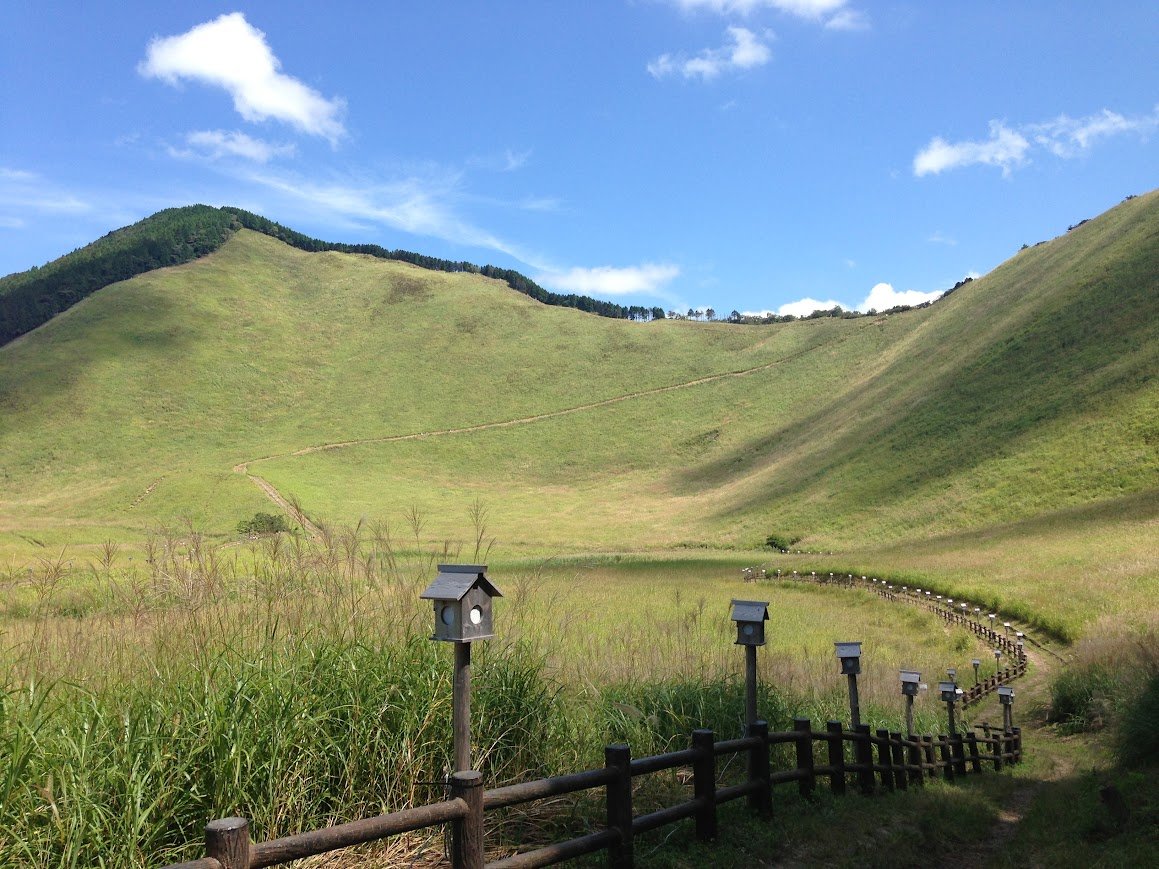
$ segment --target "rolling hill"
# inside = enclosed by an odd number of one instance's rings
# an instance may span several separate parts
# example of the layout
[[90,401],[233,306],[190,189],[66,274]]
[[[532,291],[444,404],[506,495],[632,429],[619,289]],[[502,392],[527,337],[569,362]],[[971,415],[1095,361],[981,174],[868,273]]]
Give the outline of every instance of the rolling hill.
[[106,286],[0,350],[0,548],[25,556],[47,546],[133,538],[184,517],[206,532],[224,535],[271,502],[250,474],[295,498],[316,522],[398,519],[414,508],[432,537],[462,537],[471,503],[486,505],[491,530],[512,553],[704,546],[757,547],[774,532],[809,547],[911,568],[960,556],[942,571],[968,585],[979,552],[1009,553],[1034,544],[1082,574],[1094,563],[1071,548],[1105,539],[1106,557],[1137,595],[1152,593],[1159,560],[1159,192],[1132,199],[1056,239],[1028,249],[929,308],[894,315],[770,325],[614,320],[543,304],[477,272],[435,271],[363,254],[305,251],[248,228],[236,229],[210,254]]

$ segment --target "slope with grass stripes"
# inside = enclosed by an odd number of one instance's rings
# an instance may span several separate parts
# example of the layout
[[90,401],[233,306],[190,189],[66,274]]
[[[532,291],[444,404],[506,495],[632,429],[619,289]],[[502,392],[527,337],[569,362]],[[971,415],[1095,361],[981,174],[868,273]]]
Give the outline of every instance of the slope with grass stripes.
[[223,534],[271,502],[245,473],[259,476],[319,521],[355,521],[418,508],[430,536],[462,536],[469,505],[478,498],[490,512],[490,530],[511,547],[542,551],[760,543],[774,531],[814,548],[885,548],[1096,510],[1154,520],[1159,513],[1159,193],[1147,194],[1015,258],[929,308],[891,316],[759,326],[664,321],[633,324],[545,306],[480,275],[433,272],[365,256],[304,252],[244,229],[203,259],[110,285],[0,352],[0,548],[35,552],[35,546],[137,536],[153,523],[188,517],[200,528]]

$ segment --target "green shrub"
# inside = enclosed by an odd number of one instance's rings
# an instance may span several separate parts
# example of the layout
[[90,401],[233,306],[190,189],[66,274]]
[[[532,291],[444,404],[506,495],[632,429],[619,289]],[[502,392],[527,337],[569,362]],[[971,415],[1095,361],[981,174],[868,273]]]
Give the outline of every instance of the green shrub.
[[1139,694],[1126,704],[1118,729],[1117,738],[1117,753],[1122,764],[1126,766],[1150,766],[1159,763],[1159,681],[1159,672],[1154,672]]
[[269,534],[281,532],[288,532],[290,528],[284,516],[280,514],[275,515],[262,512],[258,512],[250,519],[239,522],[237,526],[237,531],[242,534]]
[[1047,721],[1059,723],[1066,732],[1081,732],[1101,729],[1106,723],[1112,699],[1115,695],[1116,681],[1103,665],[1065,669],[1051,684],[1051,702]]

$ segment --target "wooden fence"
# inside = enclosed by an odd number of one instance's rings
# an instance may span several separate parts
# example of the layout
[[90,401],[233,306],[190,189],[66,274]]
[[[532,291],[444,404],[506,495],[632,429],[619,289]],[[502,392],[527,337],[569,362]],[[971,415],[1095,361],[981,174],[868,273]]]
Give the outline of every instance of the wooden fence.
[[[635,836],[684,819],[694,819],[696,836],[705,841],[717,837],[717,806],[744,798],[751,809],[767,817],[772,815],[772,789],[793,782],[802,798],[811,798],[822,778],[834,795],[844,795],[851,786],[863,795],[921,785],[927,778],[940,777],[948,780],[1022,760],[1021,730],[995,731],[987,727],[963,734],[907,736],[881,729],[872,734],[868,724],[849,732],[840,721],[829,721],[823,731],[814,731],[810,719],[796,718],[792,730],[771,733],[763,720],[749,726],[743,738],[716,741],[712,730],[694,730],[690,748],[657,756],[632,758],[627,744],[608,745],[603,768],[485,790],[477,770],[452,775],[448,800],[269,841],[252,843],[246,819],[230,818],[213,821],[206,827],[206,856],[166,869],[257,869],[447,823],[451,826],[451,865],[456,869],[531,869],[602,851],[613,869],[632,867]],[[485,812],[591,789],[604,789],[607,826],[597,832],[485,863]],[[659,771],[690,770],[691,798],[641,816],[633,812],[633,780]],[[743,782],[718,787],[718,757],[740,755],[748,759]],[[795,761],[791,767],[773,770],[771,748],[786,745]]]
[[968,630],[985,642],[1011,659],[1005,668],[996,668],[995,674],[964,690],[960,702],[965,706],[979,701],[999,687],[1025,675],[1027,668],[1027,658],[1023,641],[1034,641],[1018,630],[1014,638],[984,622],[980,614],[954,607],[952,599],[948,604],[938,598],[922,593],[917,589],[899,588],[880,579],[855,576],[851,574],[799,574],[795,572],[791,575],[776,574],[777,579],[815,582],[824,585],[832,584],[847,587],[862,587],[889,601],[908,603],[927,609],[951,625]]

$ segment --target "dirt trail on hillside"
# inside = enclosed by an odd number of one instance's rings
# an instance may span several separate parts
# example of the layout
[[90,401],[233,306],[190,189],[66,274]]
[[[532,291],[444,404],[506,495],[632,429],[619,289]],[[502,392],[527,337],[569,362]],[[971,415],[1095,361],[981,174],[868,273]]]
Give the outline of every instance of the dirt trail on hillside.
[[[313,445],[289,452],[250,459],[236,465],[231,469],[236,473],[245,474],[277,505],[292,515],[298,523],[315,537],[319,536],[319,530],[270,483],[248,471],[250,465],[270,460],[303,456],[318,452],[369,444],[391,443],[465,434],[529,424],[609,406],[628,401],[695,387],[732,378],[741,378],[765,371],[795,360],[814,352],[820,346],[812,346],[763,364],[744,369],[717,373],[669,385],[631,392],[609,398],[539,414],[466,426],[395,435],[386,435]],[[844,336],[826,347],[839,345],[850,339]]]

